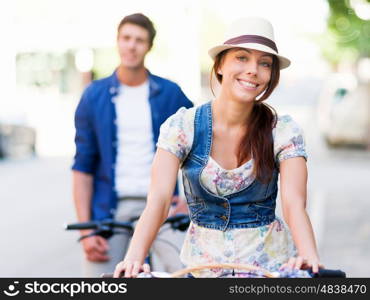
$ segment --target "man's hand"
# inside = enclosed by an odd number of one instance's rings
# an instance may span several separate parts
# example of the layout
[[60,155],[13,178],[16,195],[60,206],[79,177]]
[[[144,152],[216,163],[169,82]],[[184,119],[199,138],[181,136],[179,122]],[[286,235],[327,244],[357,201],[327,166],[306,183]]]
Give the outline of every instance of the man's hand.
[[173,196],[171,205],[168,216],[169,217],[179,214],[188,214],[188,208],[186,200],[184,198],[177,196]]
[[109,249],[108,243],[106,239],[100,236],[91,236],[81,240],[81,241],[85,255],[87,259],[88,260],[92,262],[104,262],[109,260],[111,258],[106,254]]

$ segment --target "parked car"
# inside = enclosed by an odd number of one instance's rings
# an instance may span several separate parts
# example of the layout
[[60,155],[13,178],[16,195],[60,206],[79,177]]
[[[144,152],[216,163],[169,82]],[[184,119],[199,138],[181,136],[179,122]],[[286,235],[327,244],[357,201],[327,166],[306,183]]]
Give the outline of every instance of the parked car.
[[19,124],[4,123],[0,123],[0,158],[16,158],[23,157],[35,154],[36,138],[36,131],[32,128],[28,126]]
[[322,90],[319,99],[318,109],[319,125],[324,138],[329,146],[354,145],[368,147],[370,144],[370,85],[364,82],[360,82],[351,74],[335,74],[327,81]]

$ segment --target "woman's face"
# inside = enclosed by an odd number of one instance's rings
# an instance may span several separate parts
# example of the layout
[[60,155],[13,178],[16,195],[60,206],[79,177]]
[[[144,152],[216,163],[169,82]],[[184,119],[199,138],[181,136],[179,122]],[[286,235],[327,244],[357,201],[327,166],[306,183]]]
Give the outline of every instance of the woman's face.
[[222,81],[221,86],[222,92],[226,92],[226,95],[230,96],[240,101],[246,102],[250,102],[255,100],[257,96],[261,94],[266,89],[271,77],[272,64],[273,60],[272,55],[268,53],[252,49],[236,48],[226,52],[222,62],[217,72],[222,75]]

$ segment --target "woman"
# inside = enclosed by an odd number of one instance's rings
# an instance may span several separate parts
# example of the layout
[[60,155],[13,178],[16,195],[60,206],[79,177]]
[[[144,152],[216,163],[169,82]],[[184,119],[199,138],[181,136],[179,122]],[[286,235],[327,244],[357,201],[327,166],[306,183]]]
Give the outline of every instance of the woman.
[[[220,85],[219,95],[212,101],[198,107],[188,109],[182,108],[162,125],[152,170],[151,184],[146,207],[139,221],[125,259],[117,265],[114,276],[136,277],[140,270],[149,271],[149,266],[143,263],[151,244],[168,213],[171,198],[179,168],[182,169],[185,195],[188,203],[191,221],[181,253],[181,261],[188,267],[206,263],[240,263],[251,264],[275,271],[284,266],[292,268],[312,268],[314,272],[318,271],[320,264],[311,223],[305,210],[307,176],[305,147],[301,130],[290,116],[277,117],[274,110],[264,103],[278,84],[280,70],[289,66],[290,61],[279,54],[275,45],[272,26],[268,21],[260,18],[246,18],[238,21],[232,25],[224,44],[211,48],[209,54],[214,60],[213,71]],[[276,198],[278,189],[277,182],[279,172],[282,211],[289,230],[275,215]],[[191,273],[196,277],[217,277],[223,270],[216,269]]]

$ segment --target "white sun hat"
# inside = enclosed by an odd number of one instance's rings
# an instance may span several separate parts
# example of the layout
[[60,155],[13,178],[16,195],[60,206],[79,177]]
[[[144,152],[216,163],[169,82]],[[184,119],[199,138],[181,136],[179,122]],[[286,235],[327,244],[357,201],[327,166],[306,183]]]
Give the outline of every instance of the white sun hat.
[[258,17],[246,17],[238,20],[232,23],[224,38],[224,43],[211,48],[208,52],[213,60],[222,51],[233,48],[244,48],[257,50],[273,54],[279,59],[280,65],[280,69],[284,69],[290,65],[290,60],[282,55],[278,54],[278,50],[275,42],[273,28],[270,22],[265,19]]

